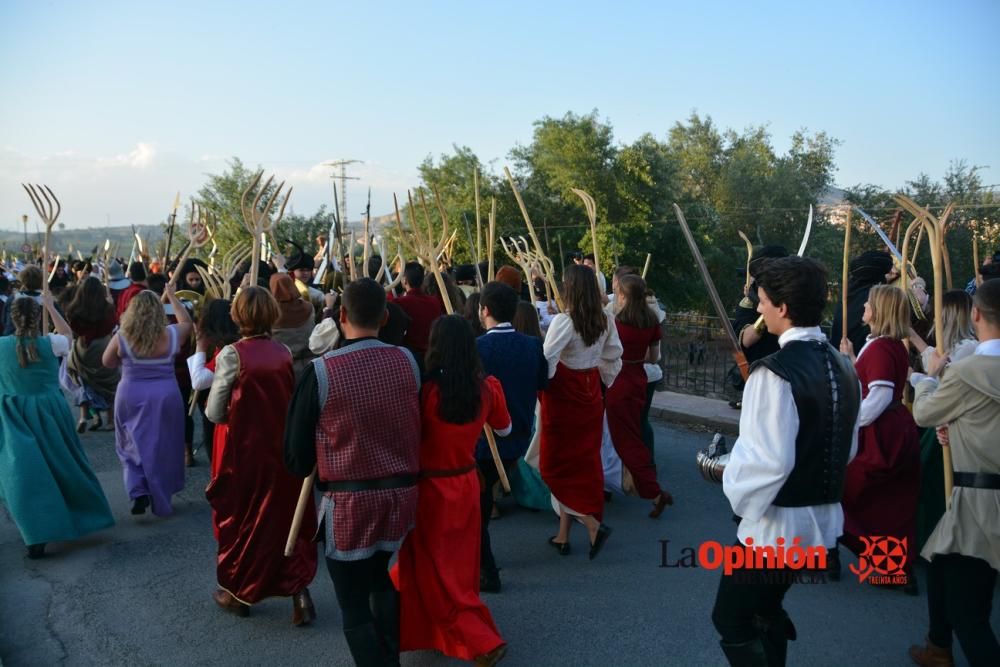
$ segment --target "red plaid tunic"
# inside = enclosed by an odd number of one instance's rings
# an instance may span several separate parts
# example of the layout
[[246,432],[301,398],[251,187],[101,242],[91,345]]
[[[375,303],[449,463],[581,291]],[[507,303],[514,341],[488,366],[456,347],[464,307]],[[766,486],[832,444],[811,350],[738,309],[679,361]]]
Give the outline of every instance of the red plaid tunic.
[[[407,351],[375,340],[367,340],[330,353],[313,362],[319,391],[320,416],[315,433],[318,474],[321,481],[369,480],[418,473],[420,432],[419,381],[415,363]],[[325,524],[327,557],[339,560],[361,560],[380,550],[395,551],[414,524],[417,496],[417,486],[406,488],[326,493],[320,511]]]

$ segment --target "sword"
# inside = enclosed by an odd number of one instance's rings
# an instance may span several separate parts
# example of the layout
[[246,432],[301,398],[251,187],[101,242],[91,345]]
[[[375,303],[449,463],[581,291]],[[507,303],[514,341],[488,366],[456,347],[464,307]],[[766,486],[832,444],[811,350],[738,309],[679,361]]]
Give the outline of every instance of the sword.
[[873,218],[858,206],[853,206],[854,210],[870,225],[887,247],[890,252],[896,259],[899,263],[901,267],[905,267],[908,275],[912,278],[916,278],[912,265],[905,260],[900,252],[884,232]]
[[[806,228],[797,253],[797,257],[803,257],[810,237],[813,221],[813,208],[810,203]],[[766,326],[762,314],[753,326],[757,333],[761,335],[766,331]],[[748,259],[747,270],[748,272],[747,281],[750,281],[749,272],[749,261]]]
[[679,206],[675,203],[673,207],[682,231],[696,261],[698,268],[709,294],[711,300],[726,334],[734,348],[733,352],[737,365],[744,380],[748,379],[749,373],[748,362],[742,350],[735,332],[705,264],[703,258]]
[[180,193],[178,191],[175,197],[171,214],[169,217],[169,224],[167,241],[164,255],[164,267],[169,266],[170,262],[170,253],[172,242],[173,233],[175,228],[176,214],[180,204]]

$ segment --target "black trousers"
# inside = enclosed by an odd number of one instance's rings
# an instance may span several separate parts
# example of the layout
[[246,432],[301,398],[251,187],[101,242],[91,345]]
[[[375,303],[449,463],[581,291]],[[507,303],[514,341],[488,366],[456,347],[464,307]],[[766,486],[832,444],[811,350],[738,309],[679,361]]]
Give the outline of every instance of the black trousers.
[[193,417],[188,414],[189,404],[192,389],[189,387],[185,388],[180,388],[184,410],[184,428],[185,438],[184,442],[189,445],[193,443],[194,425]]
[[370,596],[374,593],[381,593],[394,588],[388,574],[388,566],[393,553],[384,551],[378,551],[368,558],[356,561],[343,561],[326,558],[327,568],[334,585],[337,599],[342,612],[343,630],[349,630],[373,622],[373,616],[370,604]]
[[[493,460],[489,459],[485,461],[476,461],[484,482],[481,488],[480,504],[481,516],[481,541],[480,568],[482,572],[494,573],[498,570],[491,547],[491,540],[488,530],[493,504],[492,488],[499,479],[499,474]],[[505,470],[510,478],[510,471],[518,459],[510,459],[502,460]]]
[[963,651],[973,667],[1000,665],[1000,646],[990,624],[992,599],[998,573],[984,560],[959,554],[934,555],[931,562],[928,575],[928,605],[930,626],[927,638],[938,647],[951,648],[953,634],[957,637]]
[[209,461],[212,460],[215,424],[208,419],[205,415],[205,410],[209,394],[209,390],[203,390],[198,392],[197,401],[202,417],[202,441],[201,450],[205,452]]
[[712,621],[725,644],[740,644],[751,641],[759,636],[761,620],[768,623],[783,616],[783,598],[791,586],[791,582],[773,583],[767,580],[768,572],[740,573],[748,575],[760,574],[760,578],[733,575],[721,577],[716,599],[712,614]]

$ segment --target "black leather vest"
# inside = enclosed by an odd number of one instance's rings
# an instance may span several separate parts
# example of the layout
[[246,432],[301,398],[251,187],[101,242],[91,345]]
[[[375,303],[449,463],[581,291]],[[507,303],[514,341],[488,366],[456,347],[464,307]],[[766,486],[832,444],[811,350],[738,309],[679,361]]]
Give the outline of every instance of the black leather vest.
[[790,383],[800,424],[795,443],[795,466],[773,502],[776,506],[799,507],[829,504],[841,501],[850,449],[861,400],[858,378],[850,361],[825,341],[790,341],[777,352],[752,364],[751,372],[762,365]]

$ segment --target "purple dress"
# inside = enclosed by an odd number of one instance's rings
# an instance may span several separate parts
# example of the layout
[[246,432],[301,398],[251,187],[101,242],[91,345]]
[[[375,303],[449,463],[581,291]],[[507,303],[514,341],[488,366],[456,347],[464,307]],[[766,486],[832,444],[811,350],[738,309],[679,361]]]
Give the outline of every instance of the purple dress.
[[115,396],[116,451],[123,466],[125,488],[131,500],[146,495],[150,496],[152,512],[159,517],[172,514],[171,496],[184,488],[184,405],[174,371],[174,358],[178,351],[176,326],[167,326],[169,334],[169,349],[164,357],[143,359],[135,357],[124,337],[118,334],[122,364],[122,378]]

